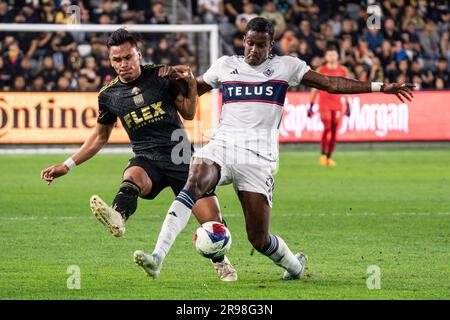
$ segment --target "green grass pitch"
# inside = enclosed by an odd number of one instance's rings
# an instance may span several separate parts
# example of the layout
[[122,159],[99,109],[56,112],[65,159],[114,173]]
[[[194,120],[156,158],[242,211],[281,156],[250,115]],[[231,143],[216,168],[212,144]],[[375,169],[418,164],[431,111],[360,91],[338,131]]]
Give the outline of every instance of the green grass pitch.
[[[221,283],[209,261],[199,256],[192,245],[192,237],[197,224],[193,218],[179,237],[164,263],[160,279],[150,279],[133,263],[132,254],[137,249],[152,250],[166,212],[173,198],[168,188],[154,201],[139,200],[138,210],[128,223],[126,234],[121,238],[113,238],[92,216],[88,205],[89,197],[95,192],[111,203],[129,155],[99,155],[48,187],[39,177],[41,168],[66,160],[66,155],[1,156],[0,203],[0,299],[298,299],[450,299],[450,152],[443,150],[338,151],[336,157],[338,168],[319,168],[317,151],[285,151],[281,153],[280,169],[275,178],[276,184],[270,232],[282,236],[293,251],[303,250],[309,257],[308,269],[300,281],[285,282],[281,280],[282,270],[258,253],[250,255],[251,247],[247,240],[240,206],[231,186],[218,188],[222,211],[233,236],[233,244],[229,257],[238,271],[239,281],[232,283]],[[79,266],[81,274],[79,290],[67,289],[67,280],[72,275],[66,271],[70,265]],[[379,266],[381,273],[380,289],[368,289],[369,266]]]

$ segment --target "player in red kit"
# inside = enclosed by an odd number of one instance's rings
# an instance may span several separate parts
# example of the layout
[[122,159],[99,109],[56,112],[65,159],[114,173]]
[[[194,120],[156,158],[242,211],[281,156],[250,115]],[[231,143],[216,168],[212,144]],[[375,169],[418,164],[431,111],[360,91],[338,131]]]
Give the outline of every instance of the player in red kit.
[[[312,108],[317,95],[318,94],[319,113],[324,126],[321,142],[321,151],[322,151],[319,162],[320,166],[336,166],[336,162],[331,157],[336,144],[336,137],[338,128],[343,115],[344,105],[346,105],[346,115],[350,116],[350,108],[345,98],[337,94],[332,94],[322,90],[312,89],[310,108],[308,112],[308,117],[311,117],[313,112]],[[338,63],[338,54],[337,49],[333,47],[327,50],[325,54],[325,58],[326,64],[318,68],[317,72],[328,75],[335,76],[349,77],[349,73],[347,69]]]

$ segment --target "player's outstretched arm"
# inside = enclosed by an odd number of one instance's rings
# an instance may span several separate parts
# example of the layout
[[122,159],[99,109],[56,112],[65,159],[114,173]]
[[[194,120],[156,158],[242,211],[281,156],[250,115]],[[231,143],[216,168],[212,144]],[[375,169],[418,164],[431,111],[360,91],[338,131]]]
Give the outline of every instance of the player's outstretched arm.
[[64,164],[56,164],[45,169],[41,171],[41,179],[45,180],[50,186],[54,179],[67,174],[71,166],[79,165],[92,157],[101,150],[101,149],[108,141],[110,136],[113,129],[113,125],[105,125],[97,123],[95,130],[87,140],[83,144],[78,151],[67,160]]
[[303,77],[301,82],[303,85],[326,91],[330,93],[343,94],[351,94],[362,93],[377,92],[379,91],[388,94],[395,94],[403,103],[405,99],[409,101],[413,98],[412,89],[414,88],[414,84],[408,83],[398,83],[384,84],[376,82],[365,82],[343,77],[331,76],[326,75],[310,70]]
[[173,81],[176,80],[178,93],[175,99],[175,105],[177,109],[183,118],[187,120],[192,120],[195,116],[198,97],[197,92],[197,87],[195,78],[190,67],[185,65],[167,66],[168,65],[161,67],[158,71],[158,75]]

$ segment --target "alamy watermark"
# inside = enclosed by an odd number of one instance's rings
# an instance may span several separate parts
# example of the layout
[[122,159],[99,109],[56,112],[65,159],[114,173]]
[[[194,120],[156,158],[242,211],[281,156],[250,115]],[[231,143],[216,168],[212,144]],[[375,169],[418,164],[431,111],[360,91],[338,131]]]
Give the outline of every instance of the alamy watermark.
[[371,290],[377,290],[381,289],[381,269],[379,266],[375,265],[369,265],[366,272],[368,276],[366,283],[368,289]]
[[79,6],[75,5],[71,5],[69,6],[68,6],[65,13],[66,15],[66,24],[75,25],[80,25],[81,23],[81,9]]
[[375,29],[379,30],[381,29],[381,25],[382,11],[380,6],[373,4],[375,5],[370,5],[368,6],[366,11],[368,15],[367,19],[366,24],[369,30],[371,30]]
[[81,271],[79,266],[77,265],[69,265],[66,272],[70,275],[67,279],[67,288],[70,290],[80,290],[81,288]]

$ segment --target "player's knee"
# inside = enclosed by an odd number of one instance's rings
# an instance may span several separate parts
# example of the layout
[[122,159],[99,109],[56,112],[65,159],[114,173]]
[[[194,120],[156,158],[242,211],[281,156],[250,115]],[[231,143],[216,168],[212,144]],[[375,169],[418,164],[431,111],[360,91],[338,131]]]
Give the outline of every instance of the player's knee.
[[129,181],[134,184],[140,188],[140,195],[144,195],[150,192],[151,188],[152,187],[150,178],[147,176],[143,176],[139,174],[135,174],[127,172],[124,175],[123,179],[127,181]]

